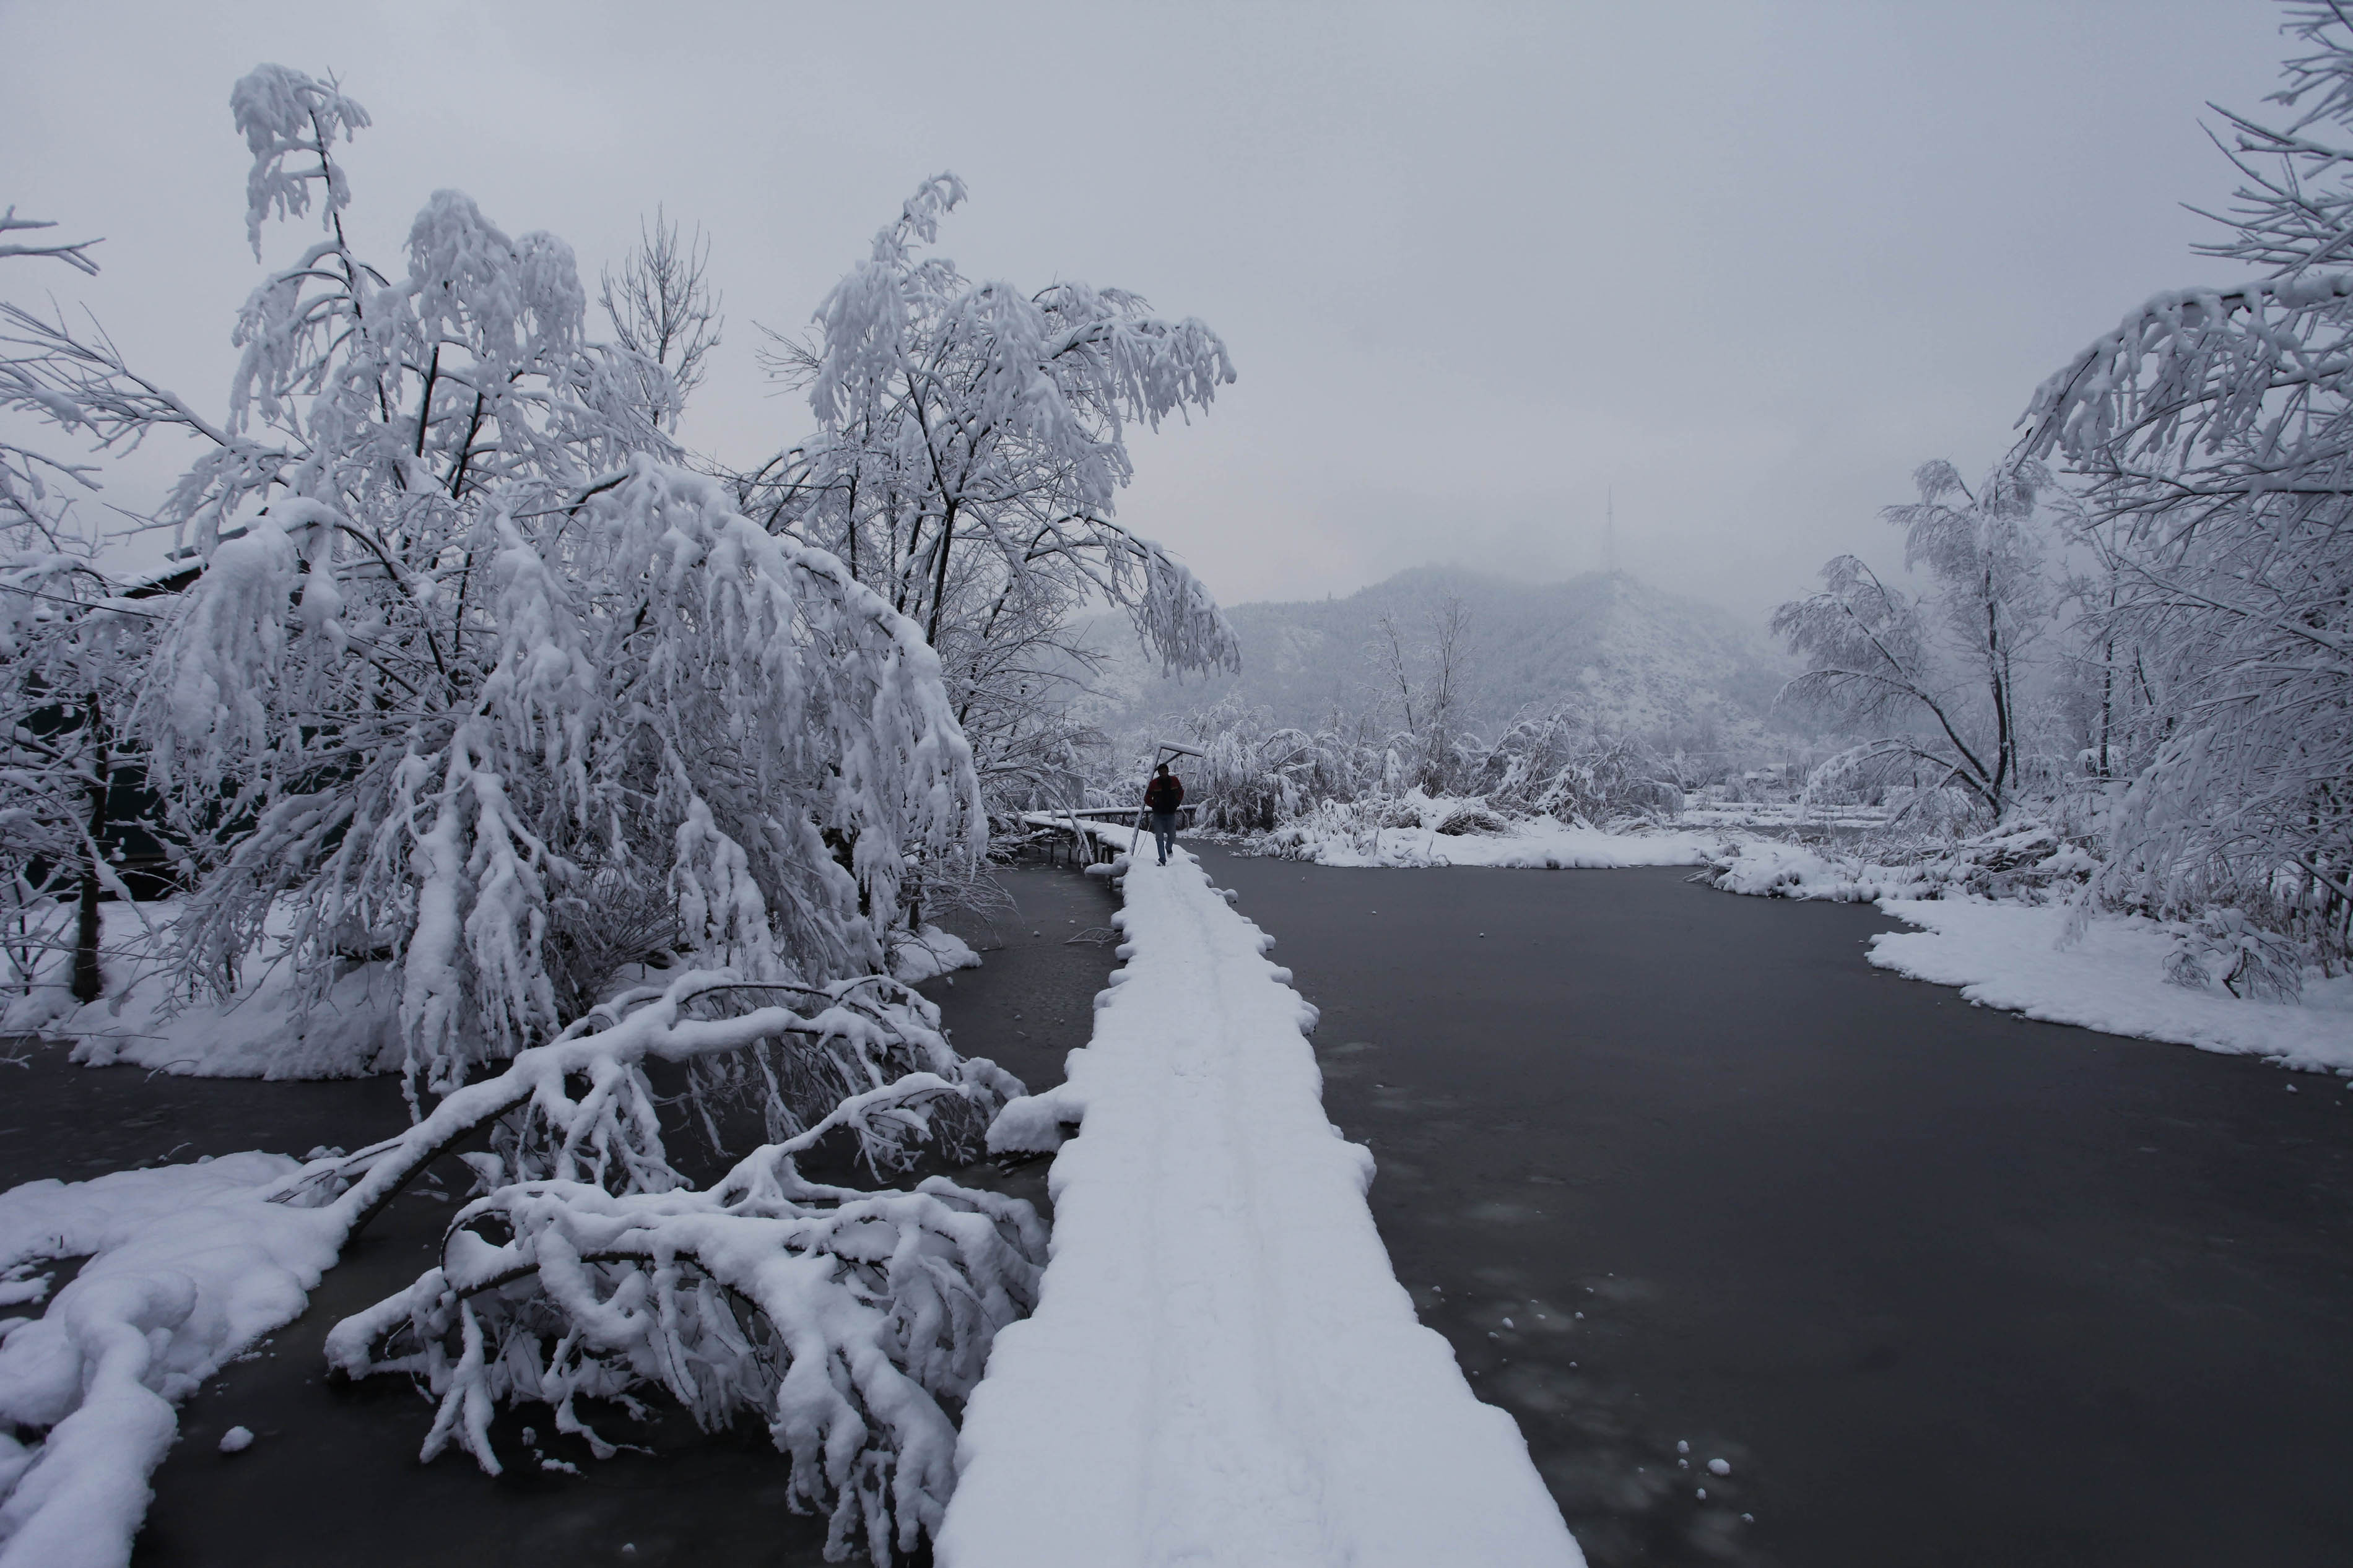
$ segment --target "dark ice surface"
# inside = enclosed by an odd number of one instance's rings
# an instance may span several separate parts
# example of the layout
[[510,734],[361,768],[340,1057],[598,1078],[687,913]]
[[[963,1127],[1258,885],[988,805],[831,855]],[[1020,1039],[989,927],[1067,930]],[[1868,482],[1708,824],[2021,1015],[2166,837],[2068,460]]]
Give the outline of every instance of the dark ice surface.
[[1327,1110],[1379,1163],[1369,1200],[1401,1279],[1487,1399],[1513,1412],[1579,1541],[1596,1564],[1776,1564],[1782,1568],[2339,1568],[2353,1561],[2353,1096],[2336,1079],[1977,1010],[1956,993],[1869,969],[1866,939],[1896,925],[1872,909],[1736,898],[1687,884],[1685,871],[1354,870],[1200,851],[1317,1007]]
[[[821,1563],[823,1522],[787,1510],[785,1464],[757,1426],[706,1437],[677,1417],[650,1431],[617,1420],[606,1436],[659,1449],[596,1462],[580,1441],[555,1435],[544,1409],[501,1413],[492,1432],[508,1468],[495,1479],[454,1448],[428,1466],[416,1458],[434,1410],[404,1378],[329,1381],[321,1346],[336,1320],[402,1289],[437,1259],[442,1229],[472,1178],[452,1159],[438,1170],[443,1197],[412,1188],[354,1242],[316,1290],[306,1314],[210,1383],[181,1409],[181,1441],[154,1477],[155,1500],[133,1554],[134,1568],[531,1568],[540,1564],[695,1564],[699,1568],[765,1568]],[[355,1147],[395,1131],[406,1121],[396,1079],[284,1084],[150,1076],[137,1069],[70,1068],[60,1047],[1,1047],[27,1065],[0,1067],[0,1188],[39,1176],[79,1180],[113,1170],[256,1148],[301,1154],[319,1143]],[[1038,1089],[1060,1081],[1063,1054],[1086,1041],[1094,995],[1112,963],[1108,923],[1116,903],[1102,879],[1018,867],[1002,879],[1018,905],[993,921],[949,920],[986,954],[983,967],[928,984],[961,1051],[992,1058]],[[984,1163],[959,1176],[1044,1202],[1044,1161],[1006,1170]],[[219,1454],[220,1436],[241,1424],[258,1436],[244,1453]],[[578,1476],[541,1467],[542,1458],[577,1467]]]

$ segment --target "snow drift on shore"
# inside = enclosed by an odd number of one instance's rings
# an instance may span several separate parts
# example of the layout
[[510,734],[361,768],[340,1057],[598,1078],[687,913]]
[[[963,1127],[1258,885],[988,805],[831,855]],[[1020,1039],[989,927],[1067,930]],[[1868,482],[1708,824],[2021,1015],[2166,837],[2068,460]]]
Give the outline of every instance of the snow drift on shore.
[[1353,1564],[1356,1568],[1426,1568],[1440,1563],[1571,1568],[1583,1562],[1508,1415],[1474,1398],[1441,1335],[1419,1324],[1363,1201],[1373,1161],[1325,1120],[1314,1054],[1302,1034],[1314,1014],[1262,953],[1271,940],[1230,910],[1191,856],[1179,852],[1168,867],[1124,866],[1126,964],[1102,995],[1092,1043],[1071,1055],[1065,1086],[1008,1106],[991,1135],[994,1147],[1054,1147],[1070,1121],[1081,1126],[1055,1158],[1052,1255],[1035,1315],[1001,1331],[964,1422],[957,1489],[937,1544],[942,1568],[1142,1568],[1145,1564]]
[[1561,822],[1546,816],[1509,821],[1493,814],[1476,797],[1430,797],[1416,790],[1394,800],[1331,804],[1248,841],[1246,851],[1335,867],[1487,866],[1520,868],[1596,869],[1701,864],[1730,850],[1733,843],[1724,833],[1643,827],[1617,831]]
[[[185,1077],[302,1079],[351,1078],[399,1070],[404,1058],[398,1019],[401,978],[393,964],[358,964],[338,978],[323,1001],[303,1010],[293,963],[259,953],[248,960],[242,989],[227,1000],[174,996],[160,956],[163,930],[178,910],[174,901],[144,905],[111,902],[100,906],[108,993],[87,1006],[75,1004],[67,989],[62,955],[50,975],[0,1014],[0,1033],[33,1033],[74,1042],[72,1060],[91,1067],[123,1065]],[[964,940],[932,924],[917,931],[897,931],[889,935],[892,976],[912,985],[983,962]],[[291,936],[290,913],[275,911],[265,931],[263,949],[274,952]],[[632,968],[624,975],[638,981],[664,972]]]
[[[1947,866],[1878,866],[1784,843],[1755,841],[1716,862],[1713,884],[1723,890],[1756,896],[1870,903],[1921,930],[1874,936],[1869,962],[1911,978],[1958,987],[1971,1003],[2021,1013],[2030,1017],[2221,1053],[2256,1056],[2300,1069],[2353,1072],[2353,977],[2307,981],[2301,1003],[2258,1001],[2167,984],[2167,965],[2177,946],[2178,929],[2141,917],[2092,911],[2072,931],[2067,903],[1978,896],[1963,881],[1936,879]],[[2061,845],[2052,854],[1992,873],[2065,883],[2067,848]]]

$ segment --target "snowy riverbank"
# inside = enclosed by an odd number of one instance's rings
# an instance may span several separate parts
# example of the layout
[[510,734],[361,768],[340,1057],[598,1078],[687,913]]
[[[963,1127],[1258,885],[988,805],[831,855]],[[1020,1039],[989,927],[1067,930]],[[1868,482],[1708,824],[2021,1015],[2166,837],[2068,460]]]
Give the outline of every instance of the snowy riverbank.
[[[1985,898],[1968,881],[1938,882],[1918,867],[1879,867],[1797,843],[1714,826],[1607,831],[1540,818],[1511,822],[1499,832],[1442,834],[1430,825],[1451,802],[1424,811],[1425,826],[1356,829],[1335,815],[1308,817],[1265,836],[1262,847],[1288,858],[1337,867],[1474,866],[1519,868],[1604,869],[1662,865],[1712,865],[1719,890],[1752,896],[1871,903],[1919,930],[1875,937],[1868,955],[1871,963],[1910,978],[1958,987],[1969,1002],[2043,1020],[2221,1053],[2255,1056],[2297,1069],[2353,1073],[2353,977],[2307,977],[2301,1002],[2253,1000],[2167,983],[2167,969],[2179,932],[2153,920],[2095,912],[2071,931],[2067,910],[2036,893]],[[2062,876],[2079,868],[2053,860],[2009,874]]]
[[1735,838],[1715,827],[1607,830],[1540,816],[1507,819],[1493,816],[1476,799],[1425,796],[1417,791],[1391,802],[1328,806],[1243,842],[1244,851],[1335,867],[1481,866],[1543,869],[1605,869],[1648,866],[1702,864],[1731,848]]
[[[305,1005],[293,964],[282,957],[293,933],[293,911],[283,905],[272,911],[258,948],[242,965],[241,988],[227,999],[185,997],[174,986],[164,942],[180,904],[168,900],[146,904],[109,902],[100,906],[107,993],[85,1006],[72,1001],[60,961],[42,980],[0,1012],[0,1035],[20,1033],[74,1042],[74,1061],[88,1067],[128,1066],[180,1077],[261,1079],[281,1080],[351,1078],[399,1071],[404,1058],[399,1023],[399,979],[394,965],[381,962],[353,965],[338,977],[324,998]],[[963,939],[928,923],[917,931],[897,929],[887,936],[892,977],[911,985],[980,963],[980,957]],[[633,966],[625,978],[652,980],[663,973]]]
[[1984,897],[1968,877],[2066,879],[2065,847],[2031,864],[2036,847],[2020,837],[2026,854],[1990,874],[1964,856],[1945,866],[1883,867],[1768,839],[1750,842],[1717,862],[1713,885],[1726,892],[1798,900],[1868,902],[1919,930],[1874,936],[1868,961],[1906,977],[1958,987],[1968,1001],[2035,1018],[2225,1054],[2255,1056],[2296,1069],[2353,1073],[2353,976],[2307,977],[2299,1002],[2266,1001],[2168,983],[2166,971],[2179,946],[2179,928],[2141,917],[2091,911],[2071,925],[2071,907],[2049,890]]
[[1263,952],[1271,939],[1229,909],[1188,853],[1164,868],[1139,861],[1124,877],[1124,967],[1101,999],[1092,1044],[1071,1055],[1066,1085],[1008,1108],[993,1135],[1000,1147],[1051,1147],[1077,1121],[1051,1172],[1056,1211],[1051,1259],[1034,1316],[1002,1331],[965,1418],[958,1485],[938,1546],[946,1568],[1113,1568],[1160,1563],[1333,1563],[1419,1568],[1440,1562],[1568,1566],[1582,1561],[1509,1415],[1474,1398],[1443,1338],[1419,1323],[1365,1206],[1370,1154],[1341,1139],[1322,1110],[1320,1074],[1303,1032],[1313,1014]]

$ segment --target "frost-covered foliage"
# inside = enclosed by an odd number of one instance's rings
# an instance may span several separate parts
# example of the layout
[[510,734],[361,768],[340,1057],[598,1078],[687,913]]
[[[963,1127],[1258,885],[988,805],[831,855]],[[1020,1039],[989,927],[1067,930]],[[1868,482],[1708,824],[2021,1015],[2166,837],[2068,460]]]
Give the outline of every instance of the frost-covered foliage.
[[1268,711],[1231,698],[1160,726],[1159,732],[1186,737],[1203,752],[1184,764],[1189,801],[1198,805],[1200,827],[1244,836],[1270,854],[1302,854],[1310,846],[1338,846],[1339,852],[1372,855],[1383,831],[1420,830],[1441,837],[1504,832],[1516,823],[1544,816],[1574,826],[1626,826],[1672,818],[1684,805],[1673,765],[1575,709],[1522,714],[1492,743],[1466,731],[1451,731],[1440,774],[1454,787],[1431,791],[1419,783],[1434,766],[1428,739],[1438,731],[1422,724],[1395,730],[1377,742],[1371,721],[1339,718],[1313,732],[1272,724]]
[[1377,777],[1379,761],[1370,749],[1330,727],[1313,733],[1273,724],[1268,710],[1249,708],[1230,698],[1187,716],[1170,729],[1200,749],[1202,756],[1183,762],[1189,801],[1198,804],[1197,824],[1207,829],[1239,833],[1263,832],[1314,808],[1324,801],[1354,799],[1368,776]]
[[122,731],[157,620],[152,609],[124,598],[97,564],[93,542],[52,522],[47,526],[0,527],[0,920],[5,920],[10,1029],[37,1028],[49,1015],[98,998],[106,983],[100,940],[100,895],[132,898],[119,869],[123,829],[142,814],[136,752]]
[[1867,739],[1834,764],[1839,772],[1936,788],[1955,785],[1972,794],[1989,819],[1999,822],[2013,805],[2029,762],[2026,731],[2027,656],[2047,628],[2056,590],[2037,515],[2039,498],[2052,488],[2052,476],[2036,462],[2000,467],[1972,491],[1949,463],[1938,461],[1917,470],[1918,502],[1884,509],[1883,519],[1905,531],[1907,569],[1924,568],[1931,586],[1917,596],[1886,582],[1856,556],[1837,557],[1822,568],[1823,591],[1779,606],[1770,625],[1809,664],[1784,693]]
[[2225,112],[2226,148],[2243,180],[2209,255],[2251,266],[2257,277],[2240,287],[2184,289],[2150,299],[2043,384],[2028,413],[2027,450],[2062,453],[2092,480],[2085,537],[2101,554],[2105,581],[2095,602],[2105,701],[2131,764],[2111,813],[2112,864],[2102,888],[2110,897],[2182,912],[2226,900],[2343,958],[2353,908],[2353,281],[2342,239],[2353,209],[2353,17],[2337,5],[2292,4],[2285,26],[2300,49],[2274,100],[2288,116],[2278,125]]
[[1526,713],[1514,720],[1480,758],[1475,773],[1477,790],[1489,806],[1514,814],[1548,816],[1571,824],[1604,824],[1617,819],[1671,817],[1683,809],[1683,793],[1658,761],[1629,737],[1609,731],[1576,709],[1565,709],[1547,713]]
[[[101,893],[130,897],[117,868],[127,819],[139,814],[136,757],[123,723],[158,616],[127,599],[100,563],[103,539],[75,504],[97,486],[94,466],[0,441],[0,922],[7,994],[0,1026],[23,1030],[100,994],[104,983],[98,914]],[[37,329],[39,321],[12,305],[0,305],[0,409],[47,422],[71,436],[86,424]],[[0,257],[48,257],[92,275],[99,269],[85,243],[0,244]],[[0,219],[0,234],[52,227],[47,222],[17,218],[12,207]]]
[[1164,550],[1113,521],[1113,500],[1132,474],[1127,432],[1206,409],[1234,372],[1222,341],[1198,320],[1162,320],[1135,294],[1068,280],[1029,293],[999,281],[973,281],[930,250],[942,218],[965,196],[962,182],[945,174],[925,182],[820,306],[808,341],[776,339],[770,365],[786,384],[807,387],[817,431],[736,484],[744,511],[839,556],[852,574],[920,625],[942,658],[956,717],[972,737],[993,805],[1013,803],[1066,766],[1078,737],[1060,700],[1091,662],[1068,628],[1072,613],[1096,599],[1124,611],[1154,656],[1170,670],[1232,667],[1235,639],[1205,588]]
[[[0,531],[46,537],[58,531],[72,496],[97,488],[95,467],[0,438]],[[82,425],[82,410],[58,385],[47,359],[47,322],[14,303],[0,302],[0,408],[75,431]],[[98,241],[28,243],[0,238],[0,258],[48,258],[94,276],[100,268],[89,253]],[[0,237],[57,227],[55,221],[18,216],[13,205],[0,214]]]
[[[363,969],[391,980],[416,1124],[402,1138],[311,1171],[279,1195],[363,1224],[427,1161],[473,1137],[483,1190],[437,1269],[340,1353],[348,1370],[369,1370],[383,1333],[445,1400],[428,1452],[452,1435],[495,1468],[482,1426],[495,1400],[545,1400],[573,1422],[576,1398],[662,1389],[707,1423],[756,1414],[792,1458],[795,1503],[833,1510],[835,1543],[886,1558],[935,1526],[953,1477],[951,1407],[976,1378],[994,1330],[1029,1307],[1043,1239],[1027,1205],[937,1184],[873,1194],[803,1179],[795,1163],[823,1141],[851,1141],[875,1175],[902,1170],[921,1141],[965,1150],[1017,1081],[950,1050],[932,1007],[886,974],[919,879],[967,878],[987,835],[973,759],[924,629],[807,536],[751,522],[721,482],[681,469],[660,424],[677,406],[671,372],[649,354],[590,343],[572,253],[550,235],[506,236],[459,192],[436,192],[409,231],[406,270],[379,270],[352,254],[340,218],[352,195],[333,150],[368,117],[333,85],[267,66],[237,83],[231,107],[254,154],[248,226],[318,212],[329,235],[254,291],[236,328],[242,355],[227,417],[211,423],[62,326],[28,332],[38,375],[103,447],[176,426],[207,443],[164,507],[200,564],[177,596],[92,605],[64,593],[69,564],[19,563],[21,600],[79,613],[0,625],[71,627],[51,649],[99,658],[169,605],[131,715],[148,773],[196,847],[171,946],[181,985],[243,994],[239,966],[275,965],[315,1003]],[[765,1112],[769,1142],[710,1193],[690,1193],[664,1154],[648,1061],[681,1064],[700,1108],[741,1094]]]
[[966,853],[980,827],[970,763],[920,637],[826,556],[734,515],[715,483],[638,458],[575,504],[484,509],[463,552],[415,567],[407,584],[378,571],[380,537],[322,506],[296,533],[269,516],[218,549],[160,652],[153,694],[159,780],[193,801],[225,795],[236,835],[183,917],[185,961],[194,973],[215,972],[251,948],[272,905],[290,898],[303,909],[291,956],[327,984],[342,963],[398,953],[410,1073],[422,1088],[445,1092],[474,1065],[548,1037],[595,998],[620,968],[676,948],[765,977],[824,981],[876,970],[908,854]]
[[437,192],[410,229],[406,275],[391,281],[350,254],[337,217],[349,195],[331,146],[366,118],[346,97],[298,73],[266,66],[240,83],[232,104],[256,155],[249,225],[319,203],[333,234],[255,290],[237,328],[245,351],[220,437],[183,479],[169,505],[205,559],[159,647],[139,724],[153,741],[153,775],[213,852],[177,931],[184,979],[227,989],[276,909],[300,910],[285,955],[320,995],[353,963],[396,962],[411,1092],[448,1092],[476,1066],[554,1037],[630,965],[680,951],[764,978],[822,983],[881,970],[909,858],[969,858],[982,830],[972,766],[922,633],[822,551],[746,521],[717,483],[674,468],[642,391],[660,367],[582,338],[585,297],[566,247],[545,234],[511,240],[459,192]]
[[1966,897],[2040,904],[2073,898],[2101,865],[2089,846],[2036,819],[2017,816],[2004,825],[1967,837],[1892,831],[1876,835],[1850,855],[1759,839],[1731,846],[1710,860],[1712,884],[1723,890],[1748,895],[1840,901],[1868,901],[1883,898],[1925,899]]

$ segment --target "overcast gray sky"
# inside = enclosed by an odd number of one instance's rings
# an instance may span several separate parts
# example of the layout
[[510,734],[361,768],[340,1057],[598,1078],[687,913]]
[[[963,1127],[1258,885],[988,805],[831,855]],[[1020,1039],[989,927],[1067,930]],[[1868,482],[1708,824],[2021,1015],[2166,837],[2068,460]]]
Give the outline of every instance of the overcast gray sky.
[[[2147,293],[2228,273],[2189,253],[2231,173],[2199,129],[2206,100],[2259,109],[2283,49],[2270,0],[1915,4],[1198,5],[395,4],[0,2],[0,201],[106,239],[100,279],[13,262],[7,289],[89,301],[133,359],[210,409],[227,390],[232,313],[259,273],[243,236],[244,153],[226,108],[233,79],[263,59],[337,76],[376,121],[349,151],[355,241],[392,269],[410,216],[436,186],[467,189],[508,232],[548,228],[573,243],[586,275],[624,253],[656,203],[710,234],[729,333],[685,434],[695,447],[746,463],[807,428],[806,405],[769,395],[752,359],[755,321],[795,330],[922,176],[949,168],[972,187],[941,244],[969,273],[1035,287],[1059,275],[1130,288],[1224,334],[1241,374],[1204,423],[1141,439],[1122,518],[1178,551],[1226,602],[1345,593],[1406,566],[1443,561],[1543,581],[1599,565],[1604,495],[1614,487],[1621,565],[1751,613],[1803,589],[1830,553],[1893,554],[1873,515],[1930,456],[1978,465],[2000,452],[2036,382]],[[311,237],[281,226],[265,237],[273,261]]]

